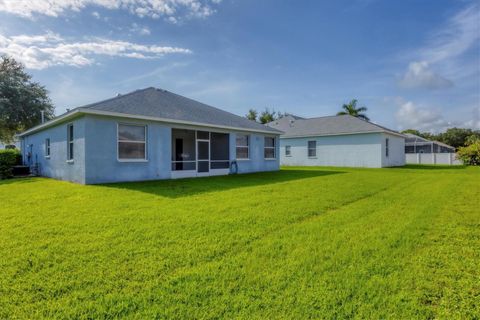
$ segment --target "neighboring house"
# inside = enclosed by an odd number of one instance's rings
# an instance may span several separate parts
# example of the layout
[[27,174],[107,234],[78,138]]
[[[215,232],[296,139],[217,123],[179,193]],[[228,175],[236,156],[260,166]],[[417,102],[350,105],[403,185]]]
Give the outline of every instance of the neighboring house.
[[406,156],[406,162],[410,164],[433,164],[456,165],[462,164],[462,162],[456,158],[455,148],[441,142],[429,140],[413,134],[407,133],[406,136],[405,150]]
[[262,171],[279,170],[279,131],[227,112],[161,89],[147,88],[74,109],[54,119],[20,134],[25,164],[38,168],[39,175],[86,184],[177,178],[227,174],[231,172],[244,173]]
[[303,166],[333,166],[356,167],[380,167],[401,166],[405,165],[405,136],[397,132],[358,118],[348,115],[313,118],[306,119],[292,115],[288,115],[268,124],[271,127],[284,132],[280,138],[280,160],[282,165]]

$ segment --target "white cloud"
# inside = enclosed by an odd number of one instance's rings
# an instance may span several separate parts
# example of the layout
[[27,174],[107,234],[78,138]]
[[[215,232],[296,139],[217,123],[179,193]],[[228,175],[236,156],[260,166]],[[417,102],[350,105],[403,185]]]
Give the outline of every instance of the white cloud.
[[[404,75],[398,82],[399,85],[408,88],[417,88],[436,89],[452,87],[453,83],[450,79],[457,80],[471,76],[478,77],[478,68],[466,67],[478,65],[478,54],[473,55],[474,62],[468,54],[472,49],[479,50],[480,36],[480,4],[473,4],[460,11],[450,19],[442,29],[432,34],[426,46],[420,49],[414,54],[415,58],[410,63]],[[433,71],[433,69],[442,71],[443,76],[438,73]]]
[[480,106],[478,106],[472,109],[472,117],[467,121],[463,124],[463,126],[474,129],[479,130],[480,130]]
[[151,33],[150,29],[149,28],[145,26],[141,26],[136,23],[133,23],[128,31],[136,33],[140,35],[150,35]]
[[407,129],[414,129],[422,131],[436,132],[445,130],[448,127],[452,125],[452,124],[446,121],[443,116],[439,111],[434,109],[424,108],[416,106],[413,102],[409,101],[400,104],[400,105],[395,115],[397,122],[402,130]]
[[453,82],[443,77],[437,73],[432,70],[428,62],[424,61],[418,62],[412,62],[410,63],[406,72],[403,77],[398,81],[399,85],[405,88],[415,88],[438,89],[447,88],[453,86]]
[[216,11],[211,6],[218,4],[222,0],[0,0],[0,11],[28,18],[32,18],[36,15],[44,15],[54,17],[66,14],[67,11],[73,11],[78,12],[88,6],[95,6],[107,9],[114,10],[118,9],[125,10],[140,17],[146,17],[157,18],[164,17],[168,19],[171,17],[175,18],[182,17],[193,18],[191,17],[203,18],[208,17]]
[[456,57],[463,54],[475,45],[478,46],[478,42],[480,39],[480,4],[474,4],[467,7],[451,18],[445,28],[434,34],[433,35],[428,46],[421,50],[421,55],[427,60],[432,63],[438,63],[448,59]]
[[94,57],[100,55],[114,57],[125,57],[139,59],[152,59],[159,58],[165,55],[174,53],[187,54],[192,52],[188,49],[175,47],[137,44],[129,42],[97,38],[91,40],[80,42],[70,42],[55,34],[50,32],[43,35],[30,36],[26,35],[7,37],[0,35],[0,53],[10,55],[24,64],[27,68],[34,69],[44,69],[53,66],[58,66],[65,65],[79,67],[88,66],[95,62]]

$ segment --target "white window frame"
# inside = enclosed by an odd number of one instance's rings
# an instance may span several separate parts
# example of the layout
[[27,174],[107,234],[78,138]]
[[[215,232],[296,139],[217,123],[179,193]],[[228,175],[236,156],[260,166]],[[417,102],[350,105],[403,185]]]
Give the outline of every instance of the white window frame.
[[[317,141],[315,140],[308,140],[307,143],[307,154],[308,158],[316,158],[317,156]],[[312,141],[315,145],[315,147],[313,148],[310,147],[310,143],[312,143]],[[314,151],[314,155],[310,155],[310,151]]]
[[46,138],[45,141],[45,158],[50,158],[51,150],[50,142],[50,138]]
[[[148,162],[147,154],[148,142],[148,134],[147,125],[135,123],[117,123],[117,161],[122,162]],[[120,153],[119,155],[120,147],[119,149],[120,142],[129,143],[142,143],[145,145],[144,152],[144,158],[142,159],[120,158]],[[145,139],[144,141],[128,140],[120,140],[119,137],[119,125],[128,126],[144,127],[144,133]]]
[[[235,156],[237,160],[250,160],[250,150],[251,138],[249,134],[237,134],[237,136],[245,136],[247,139],[247,145],[240,145],[240,147],[237,143],[237,139],[235,139],[236,149],[235,148],[236,153]],[[237,150],[238,148],[242,148],[247,150],[247,157],[245,158],[239,158],[237,154]]]
[[388,159],[389,155],[389,138],[386,138],[385,141],[385,155]]
[[[73,162],[74,160],[75,149],[74,144],[75,129],[73,123],[69,123],[68,125],[67,123],[67,162]],[[72,134],[70,137],[70,128],[72,128]],[[70,145],[72,145],[72,148],[70,148]]]
[[287,157],[291,157],[291,145],[286,145],[285,148],[285,156]]
[[[274,137],[269,136],[265,136],[264,139],[264,159],[267,160],[276,160],[276,155],[277,157],[276,150],[276,144],[277,146],[276,138]],[[265,150],[267,149],[273,149],[273,158],[266,158],[265,155]],[[268,137],[269,138],[273,139],[273,147],[268,147],[265,145],[265,141]]]

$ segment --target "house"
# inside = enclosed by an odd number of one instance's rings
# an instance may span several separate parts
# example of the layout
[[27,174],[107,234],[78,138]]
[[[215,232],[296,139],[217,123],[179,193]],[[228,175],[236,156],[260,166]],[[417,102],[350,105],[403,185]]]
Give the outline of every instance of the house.
[[333,166],[356,167],[380,167],[401,166],[405,165],[405,136],[397,132],[367,121],[348,115],[311,118],[306,119],[290,114],[268,124],[271,127],[284,132],[280,137],[280,159],[281,165],[300,166]]
[[433,164],[456,165],[462,164],[462,162],[456,158],[455,148],[441,142],[429,140],[413,134],[407,133],[406,136],[405,144],[406,162],[410,164]]
[[23,132],[20,136],[25,164],[37,170],[39,175],[86,184],[177,178],[279,170],[279,131],[236,115],[167,91],[155,88],[147,88],[99,102],[76,108],[52,120]]

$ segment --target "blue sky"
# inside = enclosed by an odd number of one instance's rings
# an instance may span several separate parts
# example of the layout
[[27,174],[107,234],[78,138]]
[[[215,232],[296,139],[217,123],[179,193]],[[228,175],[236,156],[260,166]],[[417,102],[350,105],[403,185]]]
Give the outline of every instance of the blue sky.
[[334,115],[343,104],[354,98],[367,107],[370,120],[395,129],[416,128],[421,130],[438,131],[453,126],[480,128],[480,1],[399,1],[353,0],[349,1],[205,0],[0,0],[0,53],[10,54],[24,63],[34,79],[45,85],[50,92],[58,115],[70,108],[149,86],[160,87],[244,116],[249,108],[262,109],[266,107],[307,117]]

